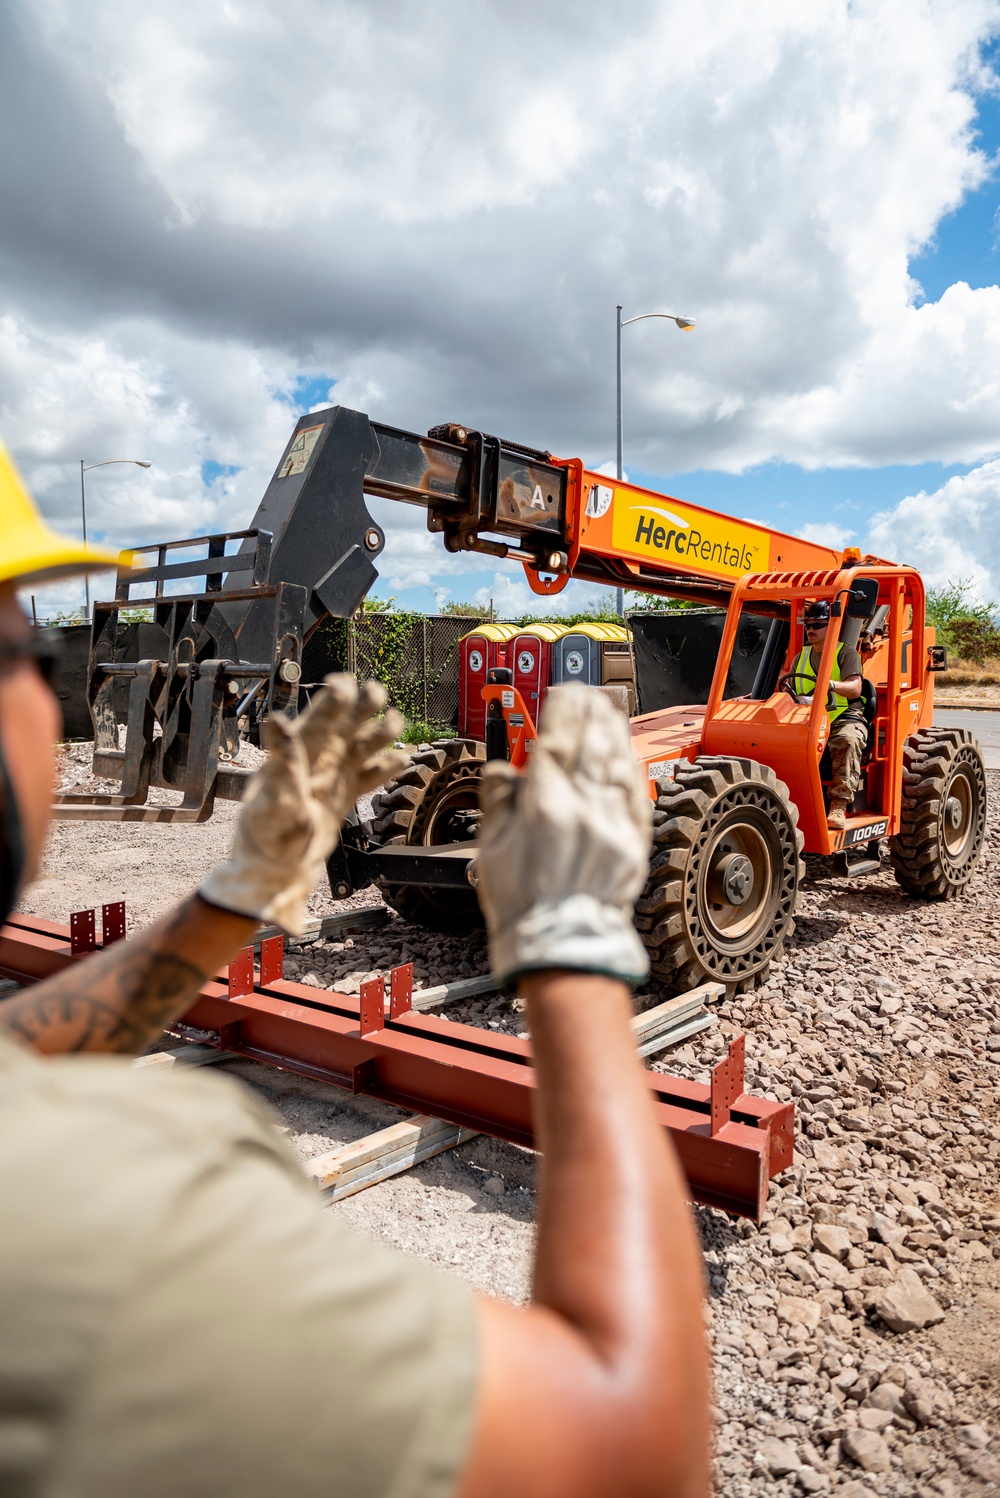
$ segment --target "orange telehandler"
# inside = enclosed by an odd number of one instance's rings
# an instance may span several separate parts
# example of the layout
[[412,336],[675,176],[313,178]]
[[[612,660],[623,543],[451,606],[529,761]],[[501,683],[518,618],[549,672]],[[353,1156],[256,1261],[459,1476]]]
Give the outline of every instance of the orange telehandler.
[[[856,876],[880,868],[879,847],[887,838],[891,868],[904,892],[930,900],[964,891],[975,869],[986,831],[986,782],[980,747],[966,730],[933,727],[933,674],[946,663],[925,622],[925,592],[916,569],[795,538],[588,471],[584,465],[452,424],[422,438],[338,406],[300,418],[248,532],[207,539],[207,559],[170,563],[195,541],[159,546],[155,564],[121,568],[114,602],[95,605],[88,694],[95,727],[95,772],[122,779],[121,794],[62,805],[61,815],[153,820],[204,819],[215,795],[240,796],[240,775],[218,760],[237,745],[240,721],[255,727],[269,711],[295,712],[303,642],[326,616],[351,617],[373,582],[385,535],[366,509],[366,494],[422,506],[447,548],[520,561],[533,592],[551,598],[574,577],[726,609],[726,620],[707,701],[643,713],[631,720],[633,745],[655,803],[650,875],[635,914],[657,978],[677,990],[715,979],[731,990],[750,987],[764,975],[791,928],[804,851],[836,859],[842,873]],[[389,903],[411,919],[451,930],[476,920],[475,833],[478,782],[485,759],[499,754],[523,764],[536,742],[532,713],[505,671],[496,669],[487,684],[487,741],[443,740],[417,754],[410,770],[375,796],[372,818],[352,817],[328,871],[335,896],[376,880]],[[861,786],[841,832],[826,828],[828,691],[840,641],[857,648],[864,662],[863,702],[868,731]],[[826,599],[832,615],[815,683],[796,680],[804,607]],[[138,580],[154,586],[152,623],[132,665],[122,659],[119,613],[136,606],[130,590]],[[751,690],[733,694],[729,672],[746,617],[769,621]],[[146,805],[149,784],[184,790],[180,809]],[[125,748],[119,744],[114,691],[129,693]],[[203,594],[169,592],[201,569]]]

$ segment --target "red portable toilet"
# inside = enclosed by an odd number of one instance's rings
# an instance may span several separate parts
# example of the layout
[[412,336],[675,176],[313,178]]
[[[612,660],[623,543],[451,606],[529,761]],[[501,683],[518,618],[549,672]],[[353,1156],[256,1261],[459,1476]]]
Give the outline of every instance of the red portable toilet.
[[489,669],[509,664],[506,657],[507,642],[518,633],[518,626],[511,624],[483,623],[459,641],[459,736],[483,741],[485,737],[485,705],[481,694],[486,682],[486,674]]
[[566,632],[566,626],[561,624],[535,623],[522,628],[511,641],[507,650],[507,665],[513,669],[513,684],[520,692],[530,715],[536,724],[548,688],[552,680],[552,658],[553,644]]

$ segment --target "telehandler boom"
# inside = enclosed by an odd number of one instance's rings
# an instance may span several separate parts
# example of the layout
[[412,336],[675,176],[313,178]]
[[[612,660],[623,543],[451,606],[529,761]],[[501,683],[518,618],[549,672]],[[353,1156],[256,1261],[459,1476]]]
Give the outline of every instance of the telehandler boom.
[[[551,598],[574,577],[724,608],[727,616],[708,701],[639,715],[631,721],[633,744],[655,804],[650,874],[635,915],[658,979],[681,990],[715,979],[736,990],[760,981],[791,928],[804,851],[835,858],[843,874],[875,872],[884,838],[897,882],[909,895],[938,900],[964,891],[976,865],[985,833],[986,787],[980,748],[966,730],[933,728],[933,673],[945,664],[925,621],[925,588],[915,569],[806,541],[591,472],[577,459],[563,459],[455,425],[433,428],[426,438],[389,427],[339,406],[300,418],[248,532],[160,546],[154,565],[121,567],[114,601],[95,605],[88,695],[95,724],[94,772],[122,780],[116,796],[64,801],[60,815],[145,820],[203,820],[217,795],[239,798],[243,778],[218,760],[236,749],[239,720],[297,708],[303,642],[326,616],[351,617],[373,583],[385,537],[366,509],[366,494],[419,505],[448,548],[519,561],[534,593]],[[372,821],[353,818],[329,867],[335,895],[376,880],[389,903],[409,917],[445,929],[477,920],[474,842],[478,779],[488,753],[523,763],[535,745],[533,714],[505,672],[497,669],[487,687],[487,741],[444,740],[417,754],[410,770],[376,796]],[[865,665],[863,701],[868,732],[861,786],[841,832],[826,828],[828,691],[839,642],[858,648]],[[832,618],[815,682],[804,695],[792,672],[803,645],[802,611],[816,600],[828,601]],[[743,618],[771,620],[752,689],[730,696],[726,685]],[[154,623],[140,627],[139,660],[121,660],[119,618],[138,583],[153,587]],[[150,783],[184,791],[180,808],[147,805]],[[120,747],[114,692],[129,691],[125,747]],[[179,578],[205,577],[199,594],[170,593]],[[202,544],[209,554],[195,562],[167,559]]]

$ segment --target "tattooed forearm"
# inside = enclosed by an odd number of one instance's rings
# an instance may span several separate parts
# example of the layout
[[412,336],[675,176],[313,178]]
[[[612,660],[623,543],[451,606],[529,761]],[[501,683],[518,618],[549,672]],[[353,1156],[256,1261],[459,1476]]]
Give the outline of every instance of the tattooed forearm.
[[194,897],[162,922],[127,943],[119,943],[0,1004],[0,1023],[44,1053],[94,1052],[134,1054],[143,1050],[173,1021],[189,1007],[208,976],[251,939],[257,922],[214,909]]
[[122,969],[88,984],[84,973],[71,972],[27,995],[24,1004],[15,1001],[1,1013],[7,1027],[40,1049],[51,1050],[45,1039],[59,1033],[59,1052],[102,1052],[135,1053],[141,1050],[191,1002],[207,976],[189,962],[160,952],[140,955]]

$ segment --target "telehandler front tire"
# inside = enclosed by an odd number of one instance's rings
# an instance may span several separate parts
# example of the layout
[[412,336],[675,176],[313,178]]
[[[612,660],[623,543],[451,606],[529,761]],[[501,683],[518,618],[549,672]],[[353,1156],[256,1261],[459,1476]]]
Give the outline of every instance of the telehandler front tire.
[[[387,784],[373,796],[373,834],[380,845],[401,844],[439,846],[472,838],[478,814],[478,793],[486,746],[471,739],[439,740],[416,755],[403,775]],[[405,919],[437,932],[459,932],[482,926],[483,919],[474,890],[397,885],[383,889],[383,899]]]
[[670,990],[684,992],[712,981],[722,982],[730,994],[751,989],[761,982],[791,931],[802,864],[797,812],[784,785],[770,768],[748,759],[704,757],[690,764],[680,760],[672,782],[661,782],[655,813],[650,877],[636,906],[636,924],[648,949],[653,975]]
[[901,831],[890,840],[890,858],[896,882],[910,895],[924,899],[949,899],[963,892],[974,872],[985,838],[987,803],[986,776],[979,744],[969,730],[958,728],[923,728],[908,738],[904,747]]

